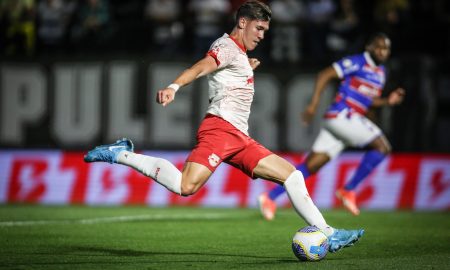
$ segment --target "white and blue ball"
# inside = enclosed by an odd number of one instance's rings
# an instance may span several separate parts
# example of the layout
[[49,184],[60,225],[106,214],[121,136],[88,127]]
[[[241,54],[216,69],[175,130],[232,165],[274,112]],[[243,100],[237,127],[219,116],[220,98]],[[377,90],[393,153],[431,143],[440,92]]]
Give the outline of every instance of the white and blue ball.
[[318,261],[323,259],[327,255],[328,249],[328,238],[320,229],[315,226],[307,226],[297,231],[294,236],[292,242],[292,249],[295,255],[299,260],[304,261]]

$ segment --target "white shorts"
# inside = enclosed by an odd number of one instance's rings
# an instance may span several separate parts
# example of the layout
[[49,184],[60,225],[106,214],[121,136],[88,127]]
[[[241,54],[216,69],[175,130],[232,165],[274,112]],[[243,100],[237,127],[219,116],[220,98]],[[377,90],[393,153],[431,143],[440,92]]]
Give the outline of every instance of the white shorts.
[[374,123],[364,116],[357,113],[348,114],[348,110],[343,110],[334,118],[325,119],[324,125],[314,143],[312,149],[313,152],[320,153],[327,153],[332,158],[339,154],[346,146],[359,147],[364,147],[375,139],[383,134],[379,127],[374,124]]

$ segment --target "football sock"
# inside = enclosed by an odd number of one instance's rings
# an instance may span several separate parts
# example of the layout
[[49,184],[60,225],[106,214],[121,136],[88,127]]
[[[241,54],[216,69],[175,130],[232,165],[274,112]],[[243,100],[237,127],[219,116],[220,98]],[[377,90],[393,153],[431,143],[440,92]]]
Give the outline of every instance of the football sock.
[[324,218],[317,207],[315,205],[310,197],[305,184],[304,179],[301,172],[296,170],[288,177],[284,183],[284,186],[290,199],[290,200],[296,211],[309,225],[314,225],[328,234],[332,233],[333,229],[329,226],[327,224]]
[[[269,198],[272,200],[274,200],[286,191],[284,187],[285,186],[279,185],[272,189],[268,194]],[[305,181],[311,174],[306,165],[306,163],[302,163],[296,166],[297,170],[299,170],[302,174]]]
[[117,159],[119,164],[126,165],[135,169],[145,175],[151,178],[171,191],[178,194],[181,194],[181,179],[182,175],[180,171],[171,163],[165,159],[142,155],[127,151],[121,151],[118,155]]
[[268,193],[269,198],[272,200],[274,200],[286,191],[283,185],[279,185],[275,187]]
[[307,167],[305,162],[302,163],[296,166],[297,170],[300,170],[298,171],[302,172],[304,179],[307,180],[307,179],[311,174],[311,173]]
[[384,159],[386,155],[376,150],[369,150],[364,156],[360,164],[351,180],[344,186],[344,189],[348,190],[352,190],[356,188],[359,183]]

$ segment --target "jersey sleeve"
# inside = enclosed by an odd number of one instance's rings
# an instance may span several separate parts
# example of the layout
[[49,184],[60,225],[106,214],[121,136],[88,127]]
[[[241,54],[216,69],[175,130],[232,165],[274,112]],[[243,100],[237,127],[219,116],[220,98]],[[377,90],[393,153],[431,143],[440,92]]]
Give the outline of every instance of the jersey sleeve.
[[214,58],[219,69],[228,66],[235,58],[237,54],[237,50],[235,48],[224,42],[216,41],[217,42],[213,43],[210,49],[207,53],[207,55],[209,55]]
[[362,60],[357,56],[350,56],[342,59],[338,61],[333,63],[332,65],[339,77],[340,78],[342,79],[348,76],[353,74],[361,68],[362,64],[360,60]]

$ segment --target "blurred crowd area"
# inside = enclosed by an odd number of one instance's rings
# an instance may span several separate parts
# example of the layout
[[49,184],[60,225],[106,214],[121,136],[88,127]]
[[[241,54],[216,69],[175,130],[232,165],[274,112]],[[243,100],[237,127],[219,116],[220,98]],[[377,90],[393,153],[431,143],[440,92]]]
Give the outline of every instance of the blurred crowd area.
[[[67,55],[109,53],[120,53],[147,54],[158,59],[172,59],[176,57],[183,59],[197,59],[204,55],[213,41],[224,33],[230,32],[234,24],[234,15],[243,0],[52,0],[0,0],[0,53],[3,58],[31,58],[46,55]],[[421,53],[438,57],[448,57],[450,53],[450,1],[443,0],[265,0],[273,12],[271,28],[266,37],[266,41],[254,52],[255,56],[275,64],[299,64],[322,63],[339,58],[344,55],[361,51],[368,36],[374,32],[382,31],[390,35],[393,42],[393,53]]]

